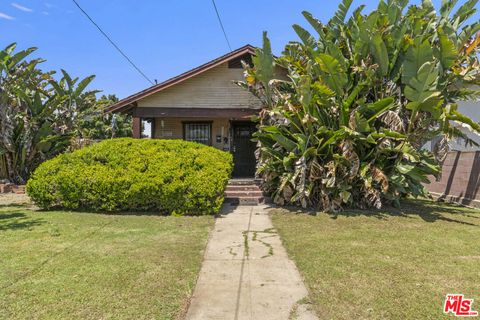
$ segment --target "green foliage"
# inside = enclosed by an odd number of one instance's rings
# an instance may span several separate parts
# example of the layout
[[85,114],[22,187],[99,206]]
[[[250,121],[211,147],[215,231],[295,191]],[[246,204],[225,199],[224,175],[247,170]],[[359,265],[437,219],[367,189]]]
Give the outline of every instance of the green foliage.
[[95,76],[89,76],[84,79],[72,78],[65,70],[61,70],[61,77],[58,81],[53,77],[56,72],[44,72],[37,66],[44,60],[36,59],[30,61],[24,60],[37,49],[31,48],[26,50],[15,52],[16,44],[13,44],[0,51],[0,179],[4,178],[16,183],[24,183],[28,178],[30,174],[41,162],[78,145],[82,145],[92,139],[110,138],[114,136],[131,136],[130,117],[117,116],[113,129],[111,115],[103,114],[103,108],[115,96],[103,97],[98,102],[95,95],[99,91],[85,91]]
[[218,212],[223,201],[223,194],[232,170],[232,158],[230,154],[204,145],[178,140],[160,140],[120,138],[104,141],[70,153],[65,153],[45,162],[38,167],[27,184],[27,192],[34,202],[42,208],[48,209],[56,207],[71,209],[84,209],[98,211],[158,211],[164,214],[191,215],[214,214]]
[[45,159],[59,153],[69,145],[70,134],[65,129],[61,115],[56,111],[66,98],[57,96],[49,83],[52,79],[53,72],[44,73],[36,66],[43,61],[39,59],[28,61],[23,60],[36,49],[32,48],[14,53],[16,45],[12,44],[0,52],[0,164],[0,178],[4,178],[17,183],[24,183],[32,169]]
[[[423,185],[430,175],[438,176],[450,139],[463,138],[469,143],[473,143],[457,127],[465,124],[478,132],[480,125],[457,112],[456,101],[479,98],[479,91],[474,87],[480,83],[478,53],[479,37],[474,38],[479,28],[477,23],[466,25],[466,21],[476,12],[476,1],[469,0],[454,13],[452,2],[444,1],[438,15],[430,0],[423,1],[421,5],[407,7],[408,0],[380,1],[378,8],[367,15],[361,13],[363,5],[346,17],[352,1],[344,0],[333,18],[325,25],[307,12],[302,13],[319,36],[315,37],[305,29],[295,24],[294,29],[302,42],[289,42],[280,58],[273,57],[268,39],[264,34],[264,48],[257,51],[253,67],[246,66],[245,82],[240,83],[260,98],[265,107],[259,118],[259,130],[255,136],[259,143],[259,161],[258,172],[265,180],[264,187],[278,204],[296,204],[332,211],[348,207],[380,207],[385,203],[399,204],[400,199],[407,196],[426,196],[427,192]],[[433,153],[420,149],[426,142],[437,136],[441,138]]]
[[106,107],[118,101],[118,98],[114,95],[103,95],[83,113],[83,115],[78,122],[79,131],[77,136],[79,139],[100,140],[118,137],[132,137],[132,117],[129,115],[106,113],[104,111]]

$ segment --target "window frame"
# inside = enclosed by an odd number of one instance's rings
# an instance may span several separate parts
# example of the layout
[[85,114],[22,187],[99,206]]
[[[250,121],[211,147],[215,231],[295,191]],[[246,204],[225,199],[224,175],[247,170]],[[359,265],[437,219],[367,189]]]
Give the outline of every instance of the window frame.
[[[191,140],[187,140],[186,137],[187,124],[188,125],[193,125],[198,124],[205,125],[205,124],[209,125],[209,131],[208,144],[205,145],[212,146],[212,137],[213,121],[182,121],[183,133],[183,140],[188,141],[190,141]],[[191,141],[191,142],[201,143],[202,142],[195,141]]]

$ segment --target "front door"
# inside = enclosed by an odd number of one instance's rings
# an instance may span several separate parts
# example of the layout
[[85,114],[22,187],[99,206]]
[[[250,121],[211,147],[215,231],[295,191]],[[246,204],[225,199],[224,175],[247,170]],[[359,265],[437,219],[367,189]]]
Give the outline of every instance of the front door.
[[255,174],[256,161],[255,156],[256,143],[251,141],[252,135],[256,130],[255,124],[251,122],[232,122],[232,151],[234,162],[233,177],[239,178],[244,177],[252,178]]

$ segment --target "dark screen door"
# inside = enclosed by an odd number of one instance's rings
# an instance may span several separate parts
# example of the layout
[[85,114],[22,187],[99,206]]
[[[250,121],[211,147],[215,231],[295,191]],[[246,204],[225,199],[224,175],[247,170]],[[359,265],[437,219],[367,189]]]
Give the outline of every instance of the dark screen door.
[[232,125],[232,150],[234,161],[233,177],[254,177],[256,162],[255,155],[256,143],[251,141],[253,133],[256,131],[255,124],[251,122],[233,122]]

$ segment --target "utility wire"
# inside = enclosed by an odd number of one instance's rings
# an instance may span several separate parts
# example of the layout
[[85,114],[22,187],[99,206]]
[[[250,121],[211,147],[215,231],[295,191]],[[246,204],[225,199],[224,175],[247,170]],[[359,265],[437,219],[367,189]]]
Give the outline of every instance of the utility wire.
[[231,52],[232,50],[232,48],[229,41],[225,30],[223,24],[218,10],[216,5],[215,0],[212,0],[213,5],[218,19],[220,25],[224,35],[225,39],[230,50]]
[[137,72],[138,72],[152,85],[154,85],[154,82],[150,80],[140,68],[135,65],[135,64],[114,42],[100,27],[89,15],[79,4],[76,0],[72,0],[74,3],[79,9],[92,23],[100,32],[114,47],[134,68]]

